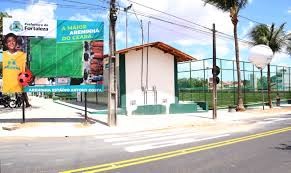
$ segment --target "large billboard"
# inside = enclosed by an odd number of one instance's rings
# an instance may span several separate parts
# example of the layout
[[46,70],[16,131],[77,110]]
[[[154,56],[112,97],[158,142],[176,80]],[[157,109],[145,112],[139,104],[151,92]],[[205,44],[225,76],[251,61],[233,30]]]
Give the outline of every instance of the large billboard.
[[[3,44],[4,45],[3,60],[3,86],[2,91],[6,93],[25,92],[103,92],[103,44],[104,26],[103,22],[73,21],[34,20],[14,18],[3,19],[3,33],[5,37]],[[50,84],[36,85],[40,83],[30,81],[35,78],[44,78],[57,80],[60,78],[67,78],[67,85]],[[24,77],[29,76],[29,81]],[[34,77],[31,77],[31,72]],[[56,26],[58,22],[59,27]]]

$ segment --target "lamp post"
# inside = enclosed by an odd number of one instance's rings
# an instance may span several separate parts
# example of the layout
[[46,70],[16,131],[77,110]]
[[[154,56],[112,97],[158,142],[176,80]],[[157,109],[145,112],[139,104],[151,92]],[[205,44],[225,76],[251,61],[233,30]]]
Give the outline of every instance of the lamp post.
[[132,4],[131,3],[128,7],[124,8],[124,10],[126,13],[126,48],[128,48],[128,13],[127,15],[129,9],[130,10],[132,8]]
[[262,71],[271,61],[273,57],[273,52],[269,46],[264,45],[260,44],[261,45],[257,45],[251,48],[249,54],[249,58],[248,56],[249,61],[259,69],[261,74],[261,89],[262,95],[263,107],[263,111],[264,109],[264,103],[263,86]]

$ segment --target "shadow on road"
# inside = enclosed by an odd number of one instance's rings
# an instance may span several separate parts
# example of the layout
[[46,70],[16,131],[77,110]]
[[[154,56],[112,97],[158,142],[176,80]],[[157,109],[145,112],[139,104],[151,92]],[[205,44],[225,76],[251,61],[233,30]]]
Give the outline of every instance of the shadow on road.
[[[80,123],[85,121],[84,118],[27,118],[26,117],[25,122],[80,122]],[[21,117],[20,119],[0,119],[0,123],[17,123],[22,122],[22,121]]]
[[[0,107],[0,117],[1,115],[2,114],[7,113],[15,111],[22,111],[22,107],[13,108],[9,108],[8,106],[8,108],[2,107]],[[39,109],[42,107],[37,106],[33,106],[31,107],[25,108],[26,112],[28,110],[35,109]]]
[[[193,116],[206,119],[214,119],[211,117],[201,116],[199,115],[193,114]],[[191,115],[190,114],[190,116],[191,116]]]
[[[102,121],[97,119],[91,118],[93,117],[88,117],[88,119],[89,123],[94,124],[94,123],[98,123],[102,124],[106,126],[108,126],[108,123]],[[81,113],[76,113],[78,114],[82,117],[86,118],[85,117],[85,115]]]
[[[72,118],[55,118],[57,117],[51,118],[26,118],[25,121],[26,123],[30,122],[37,123],[37,122],[42,123],[86,123],[84,122],[92,124],[98,123],[107,126],[109,125],[107,123],[100,120],[89,117],[88,118],[86,122],[85,117],[83,114],[79,113],[75,113],[78,114],[79,114],[80,117]],[[0,123],[22,123],[22,118],[0,118]]]
[[275,147],[275,149],[284,150],[290,150],[291,152],[291,145],[285,144],[280,144],[280,146],[279,147]]

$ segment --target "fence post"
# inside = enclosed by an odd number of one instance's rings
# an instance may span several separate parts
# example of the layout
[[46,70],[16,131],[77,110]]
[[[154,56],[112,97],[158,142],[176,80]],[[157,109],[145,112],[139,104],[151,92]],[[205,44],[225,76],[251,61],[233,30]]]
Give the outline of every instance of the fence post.
[[290,67],[288,67],[289,73],[288,72],[289,82],[289,88],[288,86],[289,89],[288,90],[290,95]]
[[284,76],[284,72],[285,70],[283,66],[282,76],[282,80],[283,94],[285,98],[285,85],[284,82],[285,84],[284,78],[285,80]]
[[253,91],[255,92],[255,85],[256,87],[255,80],[255,76],[254,65],[252,65],[253,69],[252,68],[253,75],[253,79],[252,83],[253,87]]
[[245,83],[246,79],[245,81],[245,63],[243,60],[243,74],[244,80],[243,82],[244,94],[243,98],[244,96],[244,102],[246,105],[246,96]]
[[236,98],[235,91],[235,76],[234,72],[235,74],[234,67],[235,69],[234,64],[234,60],[232,61],[233,63],[233,87],[234,101],[234,105],[236,105],[236,101],[235,96]]
[[276,64],[276,83],[277,93],[279,93],[278,79],[278,66]]
[[[221,85],[220,90],[220,97],[217,97],[217,100],[222,100],[225,99],[221,96],[223,96],[223,82],[222,78],[223,80],[222,75],[223,70],[222,65],[222,59],[218,59],[220,60],[220,87]],[[223,103],[220,101],[216,103],[218,104],[217,105],[218,107],[219,103]]]
[[[255,77],[255,70],[254,65],[252,65],[253,69],[252,68],[253,76],[252,86],[253,88],[252,90],[254,94],[255,96],[256,94],[257,82],[255,85],[255,80],[256,82]],[[245,102],[245,104],[246,104],[246,103]]]
[[204,78],[203,87],[204,99],[205,103],[206,101],[206,93],[205,90],[206,86],[205,82],[206,84],[205,75],[205,60],[203,60],[203,66]]
[[189,64],[190,66],[190,84],[191,98],[190,96],[191,100],[192,101],[193,101],[192,92],[192,73],[191,62],[191,60]]

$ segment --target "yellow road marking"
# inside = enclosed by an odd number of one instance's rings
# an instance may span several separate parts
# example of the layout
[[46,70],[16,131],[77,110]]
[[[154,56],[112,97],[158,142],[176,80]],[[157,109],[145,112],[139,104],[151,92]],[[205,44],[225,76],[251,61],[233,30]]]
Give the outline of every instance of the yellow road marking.
[[188,154],[193,153],[200,151],[216,148],[232,144],[250,140],[259,138],[272,135],[289,131],[291,131],[291,127],[285,127],[287,128],[283,128],[275,130],[265,132],[251,135],[243,137],[236,138],[219,142],[202,145],[189,148],[172,151],[153,155],[142,157],[126,160],[115,162],[104,164],[78,169],[65,171],[61,172],[62,173],[93,173],[111,170],[126,167],[155,161],[174,157]]

